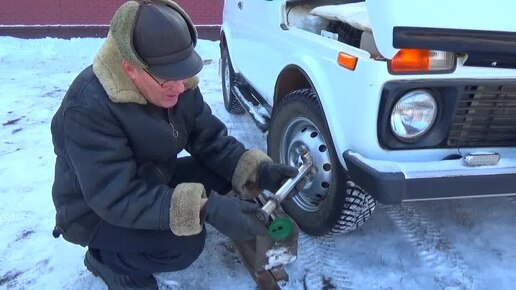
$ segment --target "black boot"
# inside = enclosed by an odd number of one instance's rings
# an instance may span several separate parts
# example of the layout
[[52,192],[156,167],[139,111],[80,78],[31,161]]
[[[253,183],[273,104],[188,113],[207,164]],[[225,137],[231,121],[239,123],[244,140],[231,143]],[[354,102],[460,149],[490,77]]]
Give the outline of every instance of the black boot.
[[157,282],[153,275],[143,276],[136,276],[116,273],[106,265],[102,263],[96,253],[93,253],[92,250],[87,250],[84,260],[85,267],[95,276],[100,277],[105,282],[109,290],[135,289],[148,290],[157,290],[158,288]]

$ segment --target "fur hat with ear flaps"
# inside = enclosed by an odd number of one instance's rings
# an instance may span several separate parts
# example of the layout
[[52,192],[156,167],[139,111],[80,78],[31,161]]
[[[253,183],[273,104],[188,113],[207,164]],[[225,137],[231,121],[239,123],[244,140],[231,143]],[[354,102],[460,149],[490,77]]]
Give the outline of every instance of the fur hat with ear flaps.
[[[111,21],[110,28],[106,39],[96,56],[93,63],[93,69],[95,74],[106,91],[112,102],[125,103],[129,102],[143,104],[147,103],[146,99],[142,96],[132,81],[126,74],[121,66],[123,59],[140,68],[148,68],[148,64],[145,63],[135,50],[133,43],[133,36],[134,28],[139,9],[142,4],[135,1],[128,1],[117,10]],[[195,45],[197,38],[197,32],[191,20],[184,10],[174,2],[169,0],[159,0],[149,1],[147,0],[142,3],[162,3],[172,8],[184,18],[191,33],[193,45]],[[199,81],[197,77],[193,76],[188,81],[186,85],[186,89],[195,88]]]

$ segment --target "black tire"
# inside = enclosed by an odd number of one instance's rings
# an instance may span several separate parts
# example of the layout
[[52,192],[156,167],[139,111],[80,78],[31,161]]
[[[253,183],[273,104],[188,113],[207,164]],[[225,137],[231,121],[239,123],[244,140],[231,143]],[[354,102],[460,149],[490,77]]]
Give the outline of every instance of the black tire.
[[353,231],[362,225],[371,215],[375,207],[375,200],[350,180],[346,171],[340,163],[337,157],[329,131],[315,91],[309,89],[301,89],[293,92],[286,96],[274,110],[267,141],[269,155],[277,162],[299,166],[301,153],[309,151],[316,169],[316,174],[310,177],[302,191],[290,199],[283,202],[283,208],[298,224],[303,231],[310,235],[319,236],[335,233],[343,233]]
[[228,51],[226,45],[222,49],[221,54],[222,62],[221,66],[222,70],[222,87],[224,104],[227,111],[232,114],[241,114],[245,112],[245,110],[237,99],[235,95],[231,92],[231,88],[235,82],[235,74],[231,62]]

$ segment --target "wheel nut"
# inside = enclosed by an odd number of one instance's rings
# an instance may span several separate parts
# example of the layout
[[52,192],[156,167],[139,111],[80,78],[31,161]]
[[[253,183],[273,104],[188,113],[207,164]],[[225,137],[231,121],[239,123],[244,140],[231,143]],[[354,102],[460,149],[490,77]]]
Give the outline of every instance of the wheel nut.
[[305,146],[304,144],[300,146],[299,149],[300,152],[298,152],[302,155],[308,152],[309,151],[306,145]]

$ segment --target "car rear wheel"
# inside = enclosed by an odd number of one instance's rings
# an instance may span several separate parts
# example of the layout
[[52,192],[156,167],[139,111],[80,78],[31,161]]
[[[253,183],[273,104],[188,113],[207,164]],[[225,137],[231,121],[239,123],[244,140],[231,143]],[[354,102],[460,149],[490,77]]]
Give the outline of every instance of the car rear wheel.
[[286,96],[274,110],[268,137],[268,152],[274,161],[299,167],[301,163],[301,156],[305,151],[309,153],[316,171],[307,178],[304,188],[296,195],[282,203],[284,209],[298,224],[307,234],[318,236],[334,233],[343,233],[353,231],[362,225],[371,215],[375,207],[374,199],[351,181],[346,171],[340,163],[338,159],[315,91],[310,89],[301,89],[293,92]]
[[224,103],[226,109],[229,113],[236,114],[241,114],[246,112],[231,90],[235,82],[235,74],[231,62],[228,51],[226,46],[224,46],[221,53],[222,63],[222,87]]

